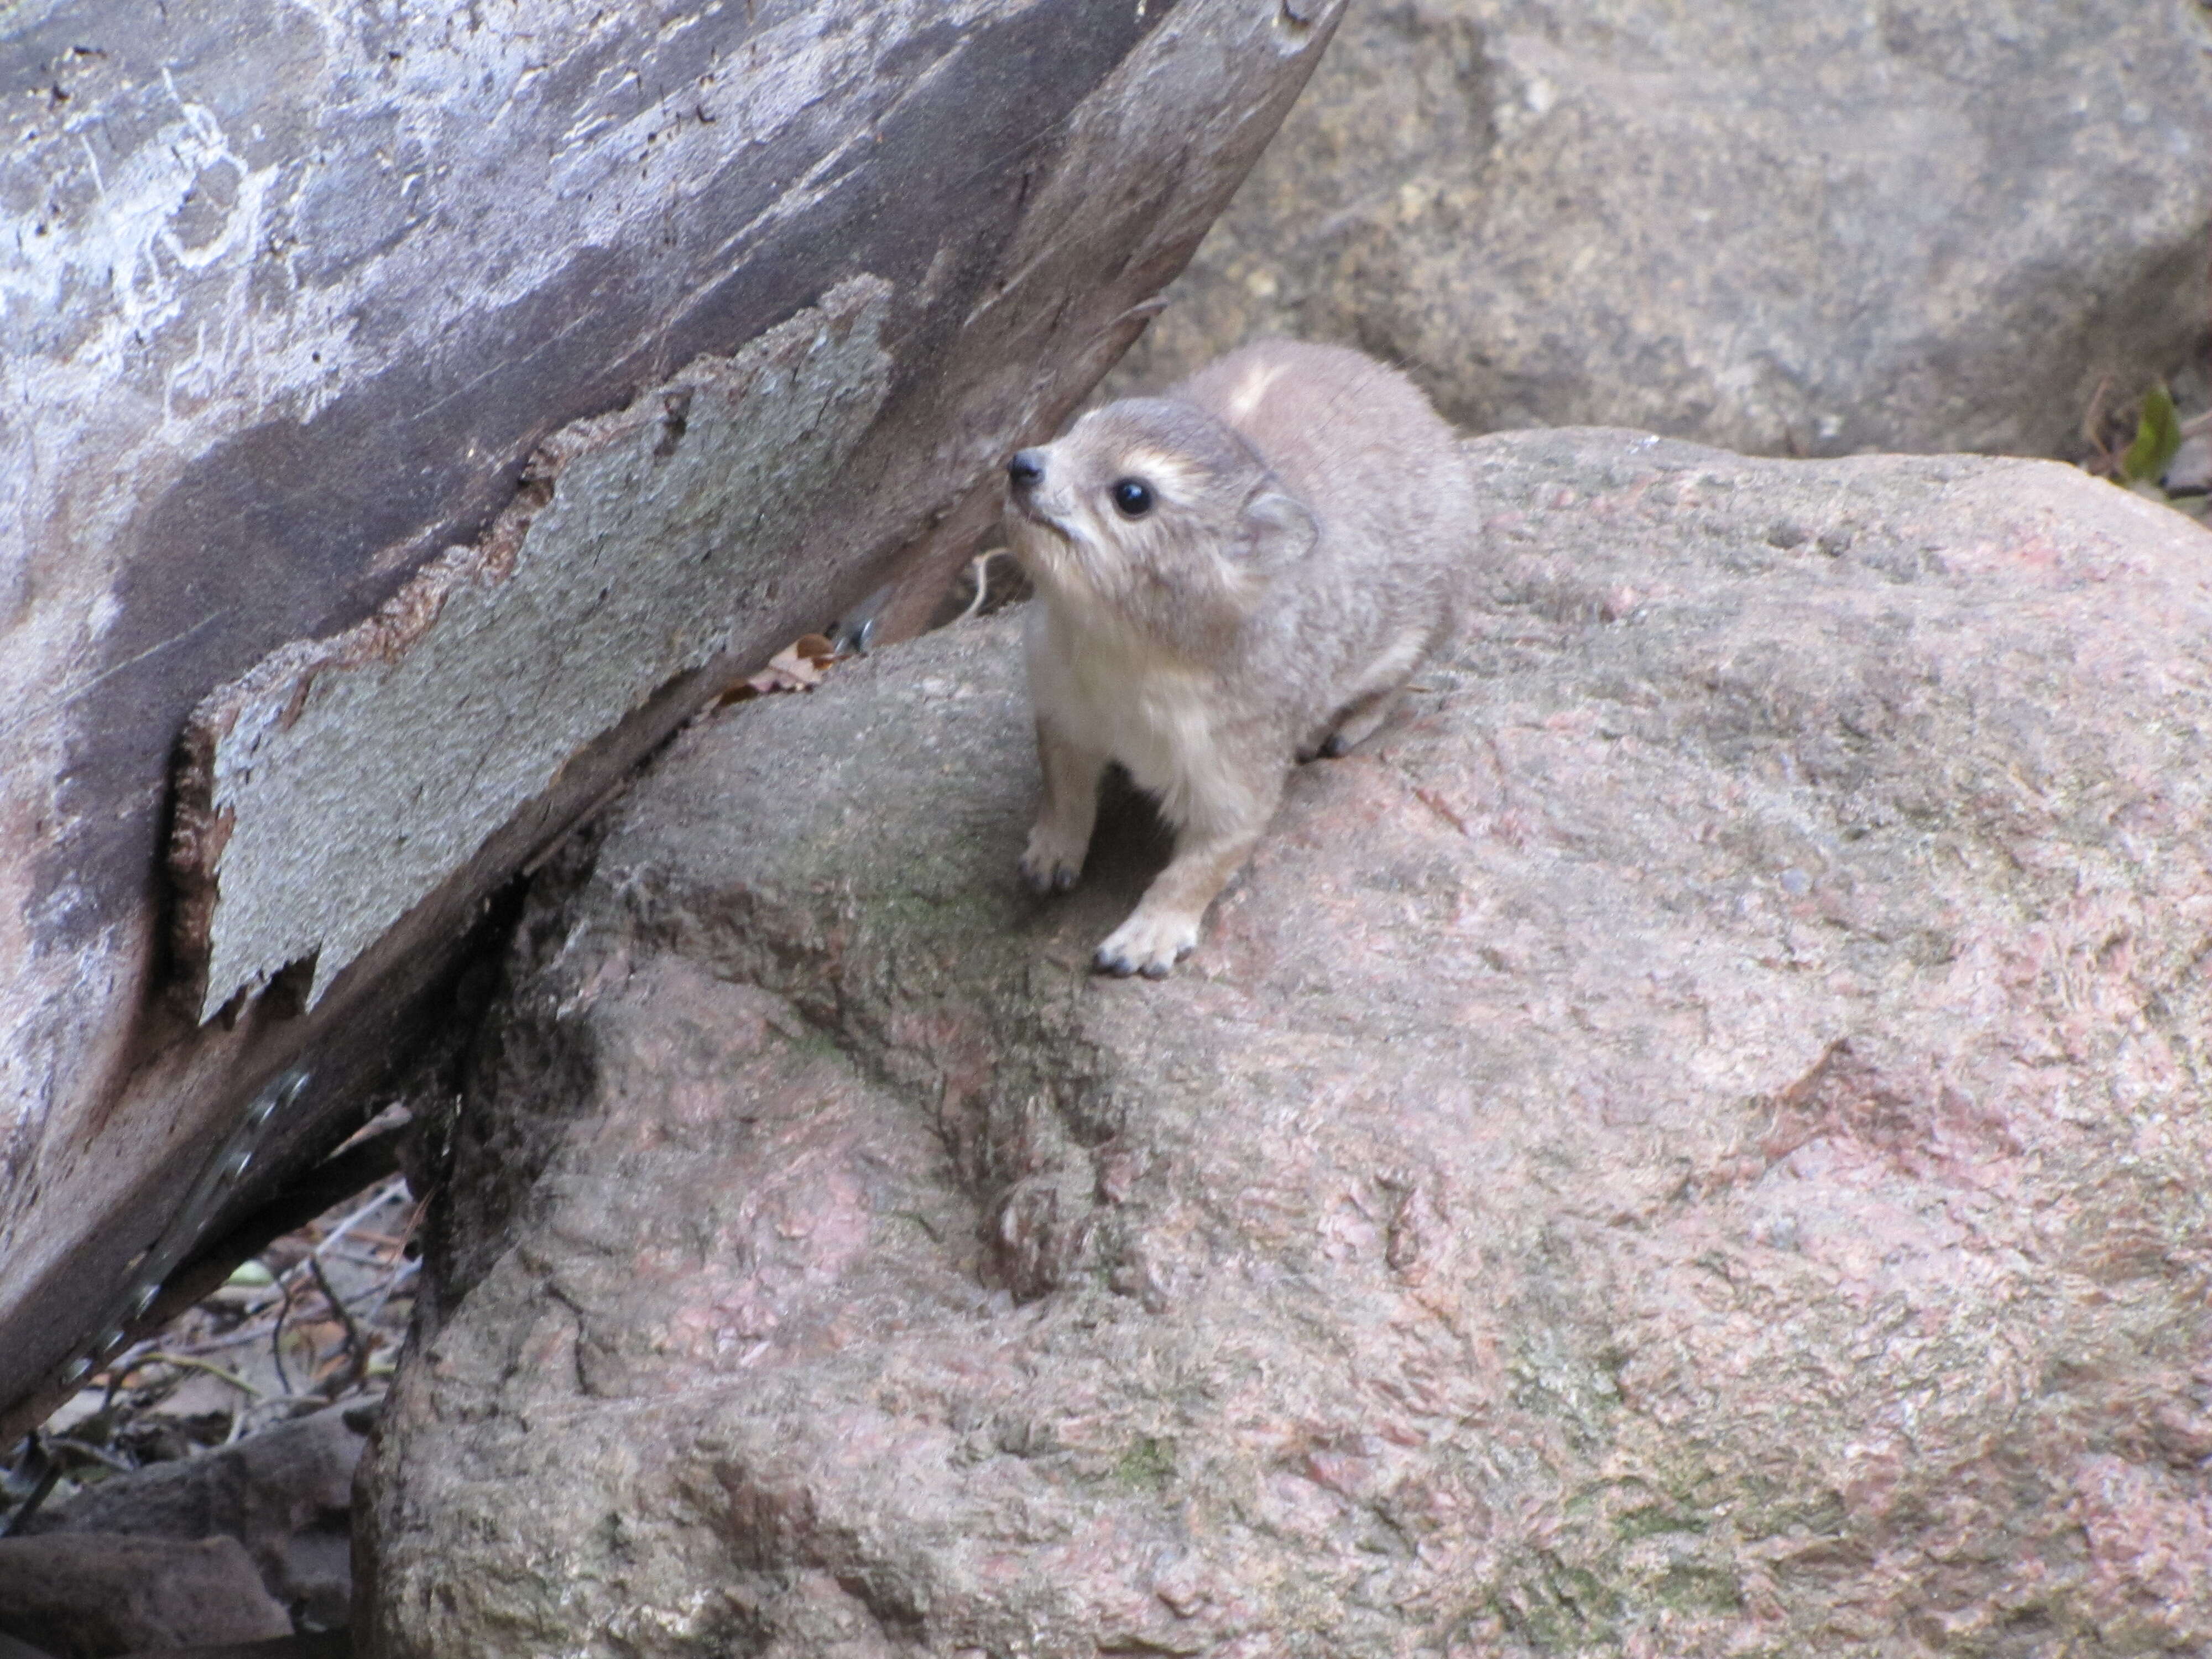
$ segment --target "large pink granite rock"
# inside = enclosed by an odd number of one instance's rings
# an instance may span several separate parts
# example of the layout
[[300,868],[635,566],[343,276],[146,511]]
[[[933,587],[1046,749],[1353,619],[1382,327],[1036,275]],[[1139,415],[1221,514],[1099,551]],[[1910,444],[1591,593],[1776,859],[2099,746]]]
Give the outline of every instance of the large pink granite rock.
[[1469,529],[1471,628],[1369,745],[1307,769],[1190,963],[1164,983],[1094,978],[1085,963],[1161,854],[1140,810],[1109,817],[1075,896],[1032,902],[1013,872],[1036,786],[1012,619],[955,629],[695,728],[533,899],[467,1103],[420,1346],[404,1365],[366,1480],[364,1642],[380,1659],[516,1654],[1442,1656],[1990,1653],[2036,1659],[2202,1651],[2212,1640],[2212,1328],[2203,1060],[2211,1042],[2212,537],[2180,517],[2056,465],[1954,458],[1760,463],[1621,432],[1514,434],[1472,444],[1489,516]]

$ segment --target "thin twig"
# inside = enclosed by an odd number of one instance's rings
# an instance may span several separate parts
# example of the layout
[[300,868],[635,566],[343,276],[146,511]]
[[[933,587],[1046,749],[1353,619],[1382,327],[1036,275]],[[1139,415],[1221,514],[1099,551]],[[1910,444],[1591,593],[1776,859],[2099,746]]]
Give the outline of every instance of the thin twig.
[[2108,374],[2100,380],[2083,416],[2081,431],[2083,439],[2094,453],[2097,464],[2087,470],[2100,473],[2110,471],[2117,463],[2117,454],[2107,447],[2103,436],[2103,407],[2113,378]]
[[374,1302],[362,1316],[370,1320],[377,1318],[394,1295],[412,1280],[420,1267],[419,1259],[404,1262],[378,1289]]
[[62,1474],[60,1462],[51,1455],[46,1437],[35,1430],[29,1437],[30,1462],[44,1467],[30,1493],[13,1513],[0,1521],[0,1538],[14,1535],[25,1527],[53,1491]]
[[270,1347],[276,1371],[287,1395],[294,1392],[282,1355],[282,1336],[284,1322],[291,1310],[292,1297],[289,1273],[279,1278],[278,1285],[283,1292],[283,1302],[271,1328]]
[[313,1249],[316,1255],[342,1239],[370,1214],[390,1201],[405,1185],[404,1175],[396,1175],[387,1178],[375,1189],[369,1200],[337,1223]]
[[969,570],[975,586],[975,595],[956,622],[966,622],[977,615],[986,602],[988,592],[988,563],[996,549],[977,556],[969,562]]
[[179,1357],[204,1355],[260,1340],[270,1334],[271,1324],[259,1320],[255,1320],[219,1335],[212,1336],[188,1344],[173,1345],[165,1351]]
[[104,1448],[70,1437],[49,1435],[46,1443],[50,1448],[64,1449],[103,1465],[113,1471],[124,1474],[134,1474],[140,1466]]
[[369,1352],[368,1341],[356,1319],[331,1284],[318,1256],[311,1255],[308,1260],[313,1277],[325,1298],[343,1328],[349,1361],[343,1382],[324,1387],[325,1396],[332,1400],[359,1382],[366,1372]]
[[268,1398],[266,1392],[236,1373],[178,1350],[155,1350],[143,1355],[137,1366],[159,1363],[196,1370],[214,1376],[227,1384],[258,1398]]
[[234,1444],[250,1434],[255,1413],[273,1407],[307,1407],[318,1411],[329,1407],[332,1402],[316,1395],[280,1394],[271,1393],[250,1402],[234,1414],[231,1430],[223,1443],[227,1446]]

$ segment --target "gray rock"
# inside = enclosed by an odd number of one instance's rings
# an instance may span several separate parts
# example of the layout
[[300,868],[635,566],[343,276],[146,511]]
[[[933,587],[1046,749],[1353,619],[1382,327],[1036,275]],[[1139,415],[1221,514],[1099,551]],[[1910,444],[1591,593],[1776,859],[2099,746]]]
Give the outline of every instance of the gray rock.
[[28,1533],[99,1533],[192,1540],[229,1535],[246,1546],[268,1592],[295,1617],[319,1628],[343,1626],[351,1616],[350,1515],[353,1475],[365,1443],[372,1409],[357,1404],[337,1407],[266,1430],[221,1449],[102,1480],[60,1509],[43,1510],[33,1518]]
[[[0,433],[0,1445],[66,1397],[60,1368],[131,1314],[132,1268],[253,1207],[341,1135],[452,1006],[459,945],[495,894],[720,688],[908,561],[926,568],[969,552],[1011,448],[1046,434],[1119,355],[1297,94],[1341,9],[1234,0],[1097,8],[1083,0],[690,0],[397,11],[354,0],[313,10],[254,0],[173,8],[92,0],[9,7],[0,33],[10,146],[0,159],[0,369],[9,414]],[[264,1085],[298,1066],[311,1076],[207,1216],[185,1214],[197,1184]]]
[[363,1479],[364,1640],[380,1655],[1287,1655],[1990,1652],[2025,1658],[2199,1651],[2212,1639],[2212,1585],[2198,1570],[2211,1488],[2209,1120],[2197,1074],[2212,1037],[2209,535],[2174,514],[2054,464],[1950,458],[1763,463],[1620,432],[1565,431],[1473,443],[1486,507],[1468,634],[1364,749],[1307,767],[1182,974],[1159,984],[1092,977],[1086,957],[1164,854],[1135,806],[1107,821],[1075,895],[1032,902],[1013,872],[1037,789],[1012,618],[955,629],[695,727],[532,902],[469,1100],[423,1319]]
[[170,1649],[258,1641],[291,1635],[291,1620],[263,1589],[245,1547],[229,1537],[195,1541],[90,1534],[0,1539],[0,1627],[61,1659],[93,1659],[142,1649]]
[[2022,8],[2005,0],[1826,8],[1747,0],[1692,6],[1638,0],[1594,8],[1547,0],[1416,0],[1356,10],[1309,90],[1114,385],[1164,385],[1254,332],[1279,331],[1352,343],[1406,365],[1456,421],[1474,429],[1595,422],[1638,426],[1752,453],[1838,454],[1868,449],[2069,454],[2100,380],[2124,401],[2207,347],[2207,244],[2212,222],[2212,22],[2197,0],[2108,0]]

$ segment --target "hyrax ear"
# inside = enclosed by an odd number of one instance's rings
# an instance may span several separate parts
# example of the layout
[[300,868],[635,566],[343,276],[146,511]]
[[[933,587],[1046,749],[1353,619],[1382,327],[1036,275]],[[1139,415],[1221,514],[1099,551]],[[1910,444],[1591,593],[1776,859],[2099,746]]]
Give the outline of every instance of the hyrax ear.
[[1246,505],[1243,517],[1250,552],[1258,561],[1271,566],[1285,566],[1303,558],[1316,544],[1321,530],[1310,509],[1270,481],[1255,491]]

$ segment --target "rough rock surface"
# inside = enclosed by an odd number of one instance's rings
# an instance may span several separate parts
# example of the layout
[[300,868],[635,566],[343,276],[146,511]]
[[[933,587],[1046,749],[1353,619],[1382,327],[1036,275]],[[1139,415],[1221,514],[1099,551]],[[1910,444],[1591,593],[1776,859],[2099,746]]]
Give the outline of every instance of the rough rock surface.
[[1261,0],[663,0],[417,8],[236,0],[163,9],[129,0],[32,1],[0,15],[0,1444],[52,1408],[58,1370],[131,1304],[131,1277],[259,1090],[296,1066],[310,1076],[212,1222],[236,1218],[337,1139],[447,1007],[458,942],[507,881],[720,685],[828,617],[900,560],[959,553],[991,512],[1003,455],[1050,430],[1127,344],[1297,94],[1342,8]]
[[1504,435],[1470,445],[1486,502],[1468,635],[1361,751],[1308,767],[1191,961],[1164,983],[1097,979],[1085,963],[1161,855],[1140,808],[1109,821],[1075,896],[1034,902],[1013,874],[1036,786],[1012,619],[955,629],[693,728],[532,905],[465,1114],[423,1323],[364,1470],[363,1613],[375,1655],[2180,1655],[2212,1644],[2212,1330],[2208,1065],[2212,962],[2212,537],[2179,516],[2054,464],[1951,458],[1760,462],[1618,431]]
[[233,1536],[246,1547],[270,1595],[295,1617],[320,1629],[343,1626],[351,1616],[350,1516],[353,1480],[374,1408],[350,1406],[330,1409],[248,1437],[232,1446],[103,1481],[62,1508],[42,1510],[32,1519],[27,1533],[151,1535],[182,1540]]
[[290,1636],[293,1625],[283,1608],[264,1591],[245,1547],[229,1537],[196,1541],[88,1534],[0,1540],[0,1628],[61,1659],[91,1659],[144,1649],[171,1649],[256,1641]]
[[1117,385],[1163,385],[1255,331],[1352,343],[1407,365],[1455,420],[1475,429],[1584,423],[1630,424],[1752,453],[1839,454],[1866,449],[2069,453],[2101,379],[2123,402],[2204,347],[2212,314],[2205,255],[2212,220],[2212,17],[2197,0],[1802,6],[1782,0],[1620,0],[1598,7],[1549,0],[1405,0],[1357,9],[1283,131],[1215,228]]

